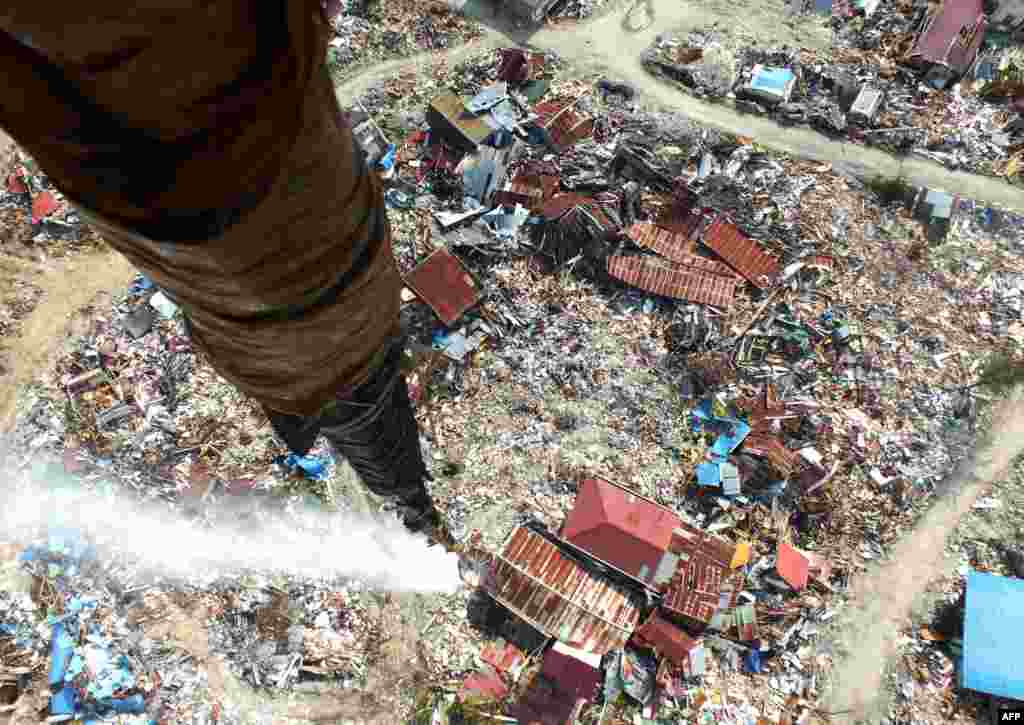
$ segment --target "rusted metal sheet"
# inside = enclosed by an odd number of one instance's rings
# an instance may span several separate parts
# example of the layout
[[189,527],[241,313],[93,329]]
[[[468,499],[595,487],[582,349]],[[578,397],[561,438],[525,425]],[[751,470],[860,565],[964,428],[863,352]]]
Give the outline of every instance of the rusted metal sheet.
[[754,242],[743,235],[734,225],[719,217],[715,219],[704,233],[702,241],[707,246],[748,281],[762,289],[772,285],[778,273],[778,263],[758,247]]
[[412,271],[406,279],[406,285],[424,301],[446,325],[451,325],[469,309],[478,302],[480,293],[475,282],[458,259],[445,249],[438,249]]
[[690,240],[686,235],[673,232],[647,222],[637,222],[626,233],[637,245],[654,251],[668,259],[695,271],[730,278],[737,277],[729,265],[686,251]]
[[695,239],[701,225],[702,217],[693,211],[690,205],[677,200],[660,208],[654,223],[660,227],[684,236],[690,240]]
[[561,152],[593,134],[594,122],[592,118],[579,114],[572,108],[565,108],[569,104],[557,102],[546,102],[536,105],[534,110],[538,117],[538,124],[547,130],[553,143]]
[[516,527],[501,553],[496,557],[492,573],[485,581],[485,588],[492,597],[540,631],[576,648],[602,655],[623,646],[637,625],[639,610],[626,591],[610,582],[596,577],[563,554],[558,547],[538,534],[523,527]]
[[718,537],[681,522],[673,532],[669,548],[671,552],[677,555],[685,554],[702,556],[714,562],[725,570],[729,567],[735,552],[735,545]]
[[773,467],[787,478],[795,473],[798,463],[798,455],[788,450],[776,437],[762,433],[751,432],[743,442],[743,451],[766,458]]
[[725,572],[723,568],[708,558],[698,555],[692,555],[686,560],[680,560],[678,569],[660,605],[668,612],[704,624],[709,623],[717,610]]
[[612,256],[607,259],[607,270],[610,275],[629,284],[654,294],[698,303],[724,307],[731,305],[735,294],[736,280],[702,272],[671,268],[646,261],[636,257]]
[[572,193],[559,194],[545,202],[538,213],[548,221],[558,220],[571,221],[573,213],[584,212],[591,217],[601,229],[607,231],[612,229],[614,225],[596,201],[592,198]]
[[540,213],[545,219],[554,220],[559,218],[578,205],[587,201],[586,197],[572,193],[558,194],[545,202],[542,207]]
[[656,609],[634,634],[634,638],[639,644],[652,648],[669,659],[679,667],[688,667],[690,651],[699,645],[699,641],[691,637],[681,629],[663,617]]

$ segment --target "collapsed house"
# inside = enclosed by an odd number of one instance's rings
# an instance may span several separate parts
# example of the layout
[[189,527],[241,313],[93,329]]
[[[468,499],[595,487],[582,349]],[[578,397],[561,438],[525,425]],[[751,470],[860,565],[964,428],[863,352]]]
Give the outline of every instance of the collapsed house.
[[961,78],[971,67],[983,42],[987,21],[981,0],[944,0],[937,11],[927,17],[908,57],[909,64],[924,73],[924,81],[936,89],[944,89]]

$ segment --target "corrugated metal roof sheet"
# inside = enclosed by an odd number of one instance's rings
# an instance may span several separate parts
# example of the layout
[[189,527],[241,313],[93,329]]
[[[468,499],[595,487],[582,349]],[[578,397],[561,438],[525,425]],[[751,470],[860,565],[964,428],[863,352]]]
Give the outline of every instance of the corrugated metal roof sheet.
[[495,560],[493,576],[485,578],[488,594],[540,631],[580,649],[600,654],[619,648],[627,641],[639,620],[639,611],[625,590],[608,581],[595,577],[561,552],[558,547],[539,535],[522,526],[512,532],[502,552]]
[[618,256],[610,256],[607,261],[607,270],[610,275],[629,284],[654,294],[697,303],[725,307],[731,306],[735,294],[736,280],[690,269],[677,269],[646,261],[638,257]]
[[929,21],[924,30],[916,40],[911,55],[916,56],[927,62],[945,64],[959,71],[965,71],[982,43],[985,18],[981,0],[946,0]]
[[704,233],[702,242],[718,255],[731,267],[757,287],[764,288],[771,285],[778,273],[778,265],[776,261],[757,246],[754,242],[743,235],[734,225],[719,217],[714,220]]
[[594,128],[594,119],[577,113],[573,108],[565,110],[569,103],[551,101],[540,103],[535,106],[534,110],[538,117],[537,123],[548,131],[552,141],[559,150],[563,151],[591,135]]
[[710,622],[717,609],[725,571],[721,566],[706,557],[692,554],[688,560],[680,560],[679,567],[662,600],[661,605],[667,612],[706,624]]
[[702,556],[714,562],[724,569],[729,569],[735,550],[735,545],[716,536],[700,530],[682,521],[679,526],[673,531],[669,549],[674,554],[690,554]]
[[699,645],[699,641],[691,637],[681,629],[664,618],[655,610],[645,622],[634,632],[634,637],[638,642],[654,649],[680,667],[684,668],[689,665],[689,654],[692,649]]
[[416,293],[435,313],[447,325],[451,325],[479,300],[479,292],[475,282],[458,259],[445,249],[438,249],[412,271],[406,279],[406,285]]
[[637,222],[627,231],[627,235],[641,247],[648,248],[690,270],[730,278],[738,276],[729,266],[721,262],[686,251],[690,240],[685,234],[670,231],[653,224],[645,222]]

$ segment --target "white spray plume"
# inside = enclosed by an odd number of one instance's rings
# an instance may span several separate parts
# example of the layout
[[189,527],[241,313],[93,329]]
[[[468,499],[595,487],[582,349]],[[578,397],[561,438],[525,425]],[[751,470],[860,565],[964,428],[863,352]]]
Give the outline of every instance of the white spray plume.
[[115,551],[128,555],[146,569],[176,577],[195,578],[257,570],[313,579],[354,578],[376,588],[397,591],[429,593],[453,593],[461,587],[457,555],[429,546],[425,537],[408,532],[397,520],[392,523],[349,513],[304,513],[243,530],[239,525],[200,528],[184,519],[169,518],[135,504],[81,491],[55,493],[29,489],[7,498],[0,516],[0,531],[13,532],[54,524],[80,531],[96,544],[98,551]]

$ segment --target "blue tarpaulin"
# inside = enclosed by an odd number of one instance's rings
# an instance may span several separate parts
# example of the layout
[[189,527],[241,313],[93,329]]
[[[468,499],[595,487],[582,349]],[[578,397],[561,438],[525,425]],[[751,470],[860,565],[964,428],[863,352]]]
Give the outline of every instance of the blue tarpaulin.
[[720,470],[718,464],[710,462],[706,462],[699,464],[696,468],[696,472],[698,484],[702,486],[719,486],[721,481]]
[[711,449],[712,453],[718,457],[725,458],[731,453],[745,440],[751,429],[749,425],[741,421],[738,421],[732,424],[732,432],[721,434],[716,440]]
[[970,571],[967,576],[966,607],[963,647],[963,687],[982,693],[1018,700],[1024,700],[1024,666],[1020,659],[1020,652],[1024,650],[1024,580]]
[[762,67],[752,80],[751,87],[754,90],[762,91],[781,96],[785,94],[787,85],[794,79],[794,75],[789,69],[781,68],[770,68]]
[[322,480],[326,478],[327,474],[325,462],[313,456],[297,456],[294,454],[289,454],[284,456],[280,456],[274,459],[274,463],[282,466],[290,470],[300,469],[305,476],[313,480]]

